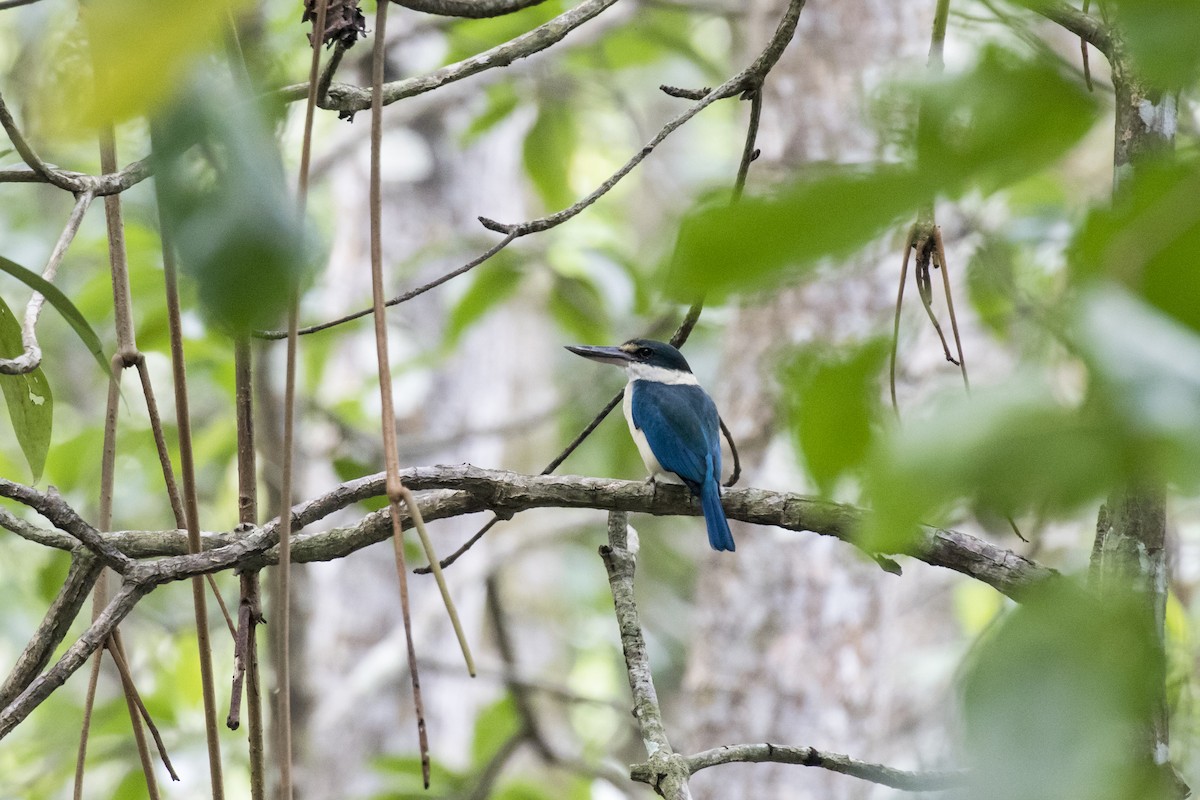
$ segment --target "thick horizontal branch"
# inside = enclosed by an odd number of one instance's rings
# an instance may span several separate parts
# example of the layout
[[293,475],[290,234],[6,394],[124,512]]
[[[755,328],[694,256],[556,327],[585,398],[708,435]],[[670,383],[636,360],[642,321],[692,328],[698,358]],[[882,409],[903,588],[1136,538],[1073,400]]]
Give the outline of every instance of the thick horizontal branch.
[[687,757],[686,762],[692,774],[702,769],[728,763],[743,762],[759,763],[764,762],[791,764],[822,768],[900,790],[916,792],[945,790],[962,786],[968,774],[963,771],[909,771],[857,760],[842,754],[823,752],[810,747],[785,746],[763,743],[724,746]]
[[[384,105],[432,91],[442,86],[474,75],[492,68],[509,66],[515,61],[546,49],[565,38],[568,33],[589,21],[614,4],[618,0],[586,0],[579,5],[523,35],[471,57],[425,75],[385,83],[382,88]],[[319,104],[322,108],[344,112],[356,112],[370,108],[370,89],[341,83],[333,83]],[[308,83],[289,85],[279,90],[279,96],[286,101],[299,101],[307,98]]]
[[[462,465],[411,468],[400,472],[404,484],[417,493],[423,517],[430,521],[486,511],[506,516],[534,508],[585,508],[668,515],[700,516],[700,505],[684,488],[662,484],[655,487],[644,482],[573,476],[534,476]],[[160,583],[232,568],[247,569],[274,563],[278,519],[248,533],[207,534],[204,553],[186,556],[186,538],[178,531],[103,533],[104,540],[129,558],[169,557],[134,567],[130,578]],[[975,578],[1014,598],[1026,589],[1055,576],[1057,572],[1006,549],[959,531],[925,527],[915,530],[906,545],[895,552]],[[813,499],[802,495],[749,488],[724,490],[723,503],[729,519],[834,537],[852,543],[866,513],[860,508]],[[296,536],[292,556],[297,562],[335,560],[391,536],[386,511],[368,515],[354,525]],[[330,492],[293,508],[293,530],[300,531],[326,516],[362,500],[384,495],[383,473],[344,483]]]

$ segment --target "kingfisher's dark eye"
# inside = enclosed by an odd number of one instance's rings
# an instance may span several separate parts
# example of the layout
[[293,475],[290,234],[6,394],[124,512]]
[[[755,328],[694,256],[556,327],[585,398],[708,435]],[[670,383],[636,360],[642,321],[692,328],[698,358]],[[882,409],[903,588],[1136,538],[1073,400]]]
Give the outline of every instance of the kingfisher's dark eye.
[[650,348],[644,347],[639,347],[636,352],[636,357],[643,359],[647,359],[651,356],[652,352]]

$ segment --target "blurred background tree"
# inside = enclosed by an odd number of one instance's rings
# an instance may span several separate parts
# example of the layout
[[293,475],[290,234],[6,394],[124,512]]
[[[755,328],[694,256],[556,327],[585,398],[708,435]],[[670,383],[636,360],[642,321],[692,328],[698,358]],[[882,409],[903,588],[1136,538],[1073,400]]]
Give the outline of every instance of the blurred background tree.
[[[795,34],[753,101],[720,100],[690,119],[609,192],[564,223],[521,237],[470,272],[392,309],[387,318],[402,466],[468,463],[536,475],[620,388],[621,379],[570,357],[559,345],[668,336],[699,295],[707,304],[684,351],[732,430],[745,470],[740,484],[870,507],[854,548],[832,538],[736,522],[737,555],[710,554],[695,518],[633,516],[640,538],[638,603],[665,724],[677,753],[751,742],[814,747],[910,770],[970,768],[961,796],[1008,798],[1178,797],[1162,766],[1188,781],[1197,775],[1194,679],[1200,444],[1199,191],[1195,103],[1200,9],[1186,0],[1108,0],[1087,11],[1052,2],[841,2],[804,8]],[[13,143],[1,157],[3,257],[34,270],[46,263],[77,200],[30,164],[27,141],[58,177],[99,173],[94,134],[101,112],[115,116],[120,165],[151,151],[147,114],[158,120],[150,181],[135,170],[121,195],[133,323],[178,464],[159,218],[166,220],[181,260],[185,338],[201,527],[228,532],[239,522],[232,332],[280,327],[291,281],[301,281],[300,325],[320,325],[369,306],[369,114],[373,4],[358,47],[353,1],[330,2],[340,42],[323,55],[333,82],[315,120],[308,215],[293,214],[311,26],[297,4],[208,3],[185,12],[145,0],[0,2],[0,84]],[[645,758],[601,560],[606,521],[598,510],[538,509],[500,523],[445,572],[481,667],[469,680],[430,578],[412,576],[413,622],[434,760],[433,788],[422,790],[393,564],[380,545],[296,569],[289,608],[267,605],[268,636],[291,614],[296,797],[323,798],[649,796],[626,767]],[[394,5],[388,26],[382,151],[385,282],[390,296],[424,285],[475,259],[502,238],[477,217],[510,225],[575,207],[683,111],[757,59],[795,3],[646,0],[579,4],[602,11],[541,53],[437,86],[420,84],[571,13],[571,3],[549,0],[493,19],[455,19],[437,2]],[[0,435],[0,477],[58,491],[89,521],[98,520],[106,377],[70,320],[76,312],[106,360],[118,350],[107,233],[98,204],[87,212],[54,280],[70,305],[49,304],[37,328],[41,370],[1,379],[14,435]],[[296,502],[381,469],[378,387],[369,320],[361,318],[300,336]],[[173,583],[147,597],[122,626],[136,682],[182,778],[164,796],[210,798],[194,625],[182,587]],[[0,741],[0,797],[68,797],[87,682],[79,674]],[[969,577],[903,557],[897,577],[863,554],[910,552],[920,523],[970,533],[1069,576],[1014,600]],[[66,578],[67,555],[7,533],[0,537],[0,664],[13,664]],[[124,384],[111,530],[174,530],[144,402]],[[796,764],[736,764],[695,774],[696,797],[877,798],[900,790]],[[147,797],[118,678],[104,667],[86,763],[87,797]],[[262,521],[279,512],[284,344],[261,336],[253,342]],[[644,471],[620,418],[607,419],[558,472],[641,480]],[[0,356],[19,357],[29,285],[0,276]],[[221,732],[227,796],[250,796],[245,733]],[[214,609],[213,652],[219,705],[228,704],[234,647]],[[476,513],[432,526],[441,554],[453,552],[490,518]],[[729,204],[752,108],[762,106],[744,200]],[[352,524],[381,505],[377,497],[345,509],[309,530]],[[913,244],[910,281],[892,342],[901,263]],[[222,572],[217,585],[234,606],[238,581]],[[43,521],[22,505],[3,501],[15,520]]]

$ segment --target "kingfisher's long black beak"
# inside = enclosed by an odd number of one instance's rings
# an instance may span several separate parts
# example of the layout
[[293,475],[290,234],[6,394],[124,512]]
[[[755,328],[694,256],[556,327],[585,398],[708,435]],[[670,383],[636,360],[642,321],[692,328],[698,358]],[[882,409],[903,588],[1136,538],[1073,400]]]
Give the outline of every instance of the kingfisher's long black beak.
[[618,347],[612,346],[591,346],[569,345],[564,347],[571,352],[594,361],[623,366],[631,360],[630,354]]

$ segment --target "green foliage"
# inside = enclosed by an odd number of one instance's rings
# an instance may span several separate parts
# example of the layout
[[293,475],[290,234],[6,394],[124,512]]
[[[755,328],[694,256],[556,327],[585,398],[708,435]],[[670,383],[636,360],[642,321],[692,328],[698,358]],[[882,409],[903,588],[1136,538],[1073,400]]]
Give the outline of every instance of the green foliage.
[[1124,41],[1140,75],[1153,86],[1169,89],[1178,89],[1193,84],[1200,75],[1200,50],[1196,46],[1197,32],[1200,32],[1200,5],[1192,0],[1114,0],[1112,15],[1121,27]]
[[92,0],[86,10],[86,24],[99,76],[89,116],[91,125],[108,120],[122,120],[158,109],[184,80],[187,70],[198,54],[217,41],[237,9],[244,4],[243,0],[220,0],[210,3],[190,3],[168,7],[152,0]]
[[546,208],[556,210],[569,206],[575,199],[570,184],[571,161],[578,144],[578,134],[573,110],[567,102],[555,98],[543,97],[538,108],[538,116],[526,136],[524,144],[524,161],[525,169]]
[[775,197],[746,199],[734,205],[703,208],[690,214],[681,225],[677,247],[664,280],[669,294],[679,300],[706,293],[720,298],[732,292],[751,291],[796,278],[823,259],[847,256],[941,195],[955,197],[975,187],[991,193],[1046,166],[1077,142],[1096,121],[1097,104],[1082,87],[1063,76],[1057,66],[1020,58],[993,48],[986,52],[972,71],[912,90],[922,109],[914,140],[914,161],[910,164],[827,168],[807,176]]
[[868,547],[886,551],[902,547],[919,523],[938,524],[946,511],[965,499],[975,510],[1013,517],[1029,509],[1064,513],[1106,492],[1124,473],[1128,464],[1118,435],[1101,409],[1094,407],[1075,408],[1057,401],[1047,390],[1015,381],[1005,388],[957,396],[935,406],[921,419],[908,421],[872,455],[867,484],[873,513],[864,536]]
[[1200,161],[1193,157],[1164,162],[1143,162],[1124,185],[1113,207],[1101,206],[1093,210],[1075,240],[1071,254],[1072,271],[1078,280],[1106,278],[1120,282],[1166,313],[1200,332],[1200,273],[1194,266],[1195,254],[1200,251],[1200,206],[1194,201],[1200,192]]
[[985,50],[973,71],[926,84],[919,89],[920,114],[915,139],[916,170],[939,191],[954,197],[972,186],[991,193],[1047,166],[1073,146],[1095,124],[1099,110],[1097,101],[1074,76],[1066,76],[1056,63],[1018,58],[1015,54],[994,47]]
[[1099,598],[1064,580],[1037,589],[988,634],[974,653],[963,682],[965,744],[971,772],[968,796],[982,800],[1151,800],[1164,796],[1152,765],[1136,760],[1143,751],[1133,744],[1147,735],[1144,726],[1154,712],[1157,685],[1162,680],[1163,664],[1141,601],[1131,596]]
[[495,756],[508,741],[518,734],[521,724],[514,700],[510,694],[505,694],[501,699],[482,710],[476,718],[474,734],[470,752],[472,763],[482,766]]
[[969,298],[978,317],[992,332],[1002,337],[1008,336],[1015,314],[1016,272],[1017,249],[1014,244],[998,237],[988,237],[973,254],[968,264],[966,273]]
[[871,446],[874,428],[880,421],[879,389],[881,369],[887,361],[888,343],[880,338],[846,351],[834,351],[822,346],[813,346],[798,353],[784,366],[781,382],[783,386],[783,401],[792,436],[814,479],[825,495],[831,494],[839,478],[861,466]]
[[[34,484],[40,480],[50,443],[53,426],[53,397],[43,370],[39,367],[27,373],[16,375],[0,375],[0,392],[4,396],[15,435],[31,471]],[[23,353],[20,325],[6,303],[0,297],[0,357],[12,358]]]
[[610,337],[603,296],[590,278],[562,274],[555,272],[549,300],[549,310],[559,326],[573,338],[581,342],[605,342]]
[[501,252],[490,261],[474,270],[470,286],[448,313],[445,336],[447,344],[456,344],[468,328],[515,293],[520,284],[523,273],[517,266],[513,257]]
[[491,130],[515,111],[521,99],[512,81],[504,81],[491,85],[486,92],[487,102],[483,110],[471,122],[462,135],[462,144],[468,145],[476,141],[485,133]]
[[[286,189],[277,144],[250,104],[232,108],[223,89],[204,81],[181,93],[169,110],[158,118],[154,132],[154,162],[163,218],[186,274],[195,282],[201,304],[211,319],[230,334],[242,334],[277,324],[291,300],[312,272],[316,247],[293,198]],[[195,149],[205,154],[210,171],[199,171],[190,156]]]

